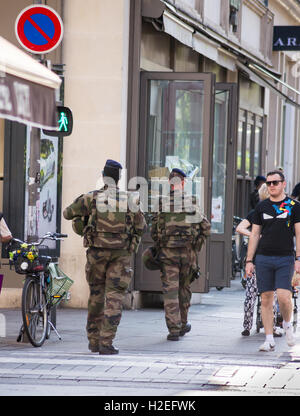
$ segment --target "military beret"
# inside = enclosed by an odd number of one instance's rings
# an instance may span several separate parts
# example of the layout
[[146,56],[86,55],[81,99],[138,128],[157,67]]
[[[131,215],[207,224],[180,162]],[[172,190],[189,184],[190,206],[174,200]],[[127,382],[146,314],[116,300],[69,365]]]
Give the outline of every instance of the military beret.
[[256,176],[254,183],[256,185],[257,185],[261,182],[265,182],[266,180],[267,179],[263,176],[260,175]]
[[109,159],[106,161],[105,168],[107,168],[122,169],[122,165],[119,162]]
[[181,169],[177,168],[173,168],[171,174],[172,172],[177,173],[184,177],[186,177],[185,171],[184,173]]

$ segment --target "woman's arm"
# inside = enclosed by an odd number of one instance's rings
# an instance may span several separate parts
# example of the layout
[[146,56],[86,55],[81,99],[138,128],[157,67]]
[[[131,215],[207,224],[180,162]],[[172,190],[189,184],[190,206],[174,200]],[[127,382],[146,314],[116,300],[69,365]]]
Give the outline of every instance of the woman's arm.
[[251,231],[248,229],[251,225],[251,224],[247,219],[243,219],[239,224],[236,229],[236,233],[237,232],[241,234],[246,236],[250,236],[251,235]]
[[0,221],[0,241],[4,243],[5,243],[9,242],[12,238],[12,235],[3,217],[2,217]]

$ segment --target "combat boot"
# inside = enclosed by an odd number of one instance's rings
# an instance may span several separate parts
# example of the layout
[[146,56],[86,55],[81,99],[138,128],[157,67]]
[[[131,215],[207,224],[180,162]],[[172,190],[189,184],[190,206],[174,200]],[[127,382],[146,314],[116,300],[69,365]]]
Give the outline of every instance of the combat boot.
[[99,347],[99,354],[102,355],[107,355],[118,354],[119,352],[119,350],[112,345],[107,346],[101,345]]
[[179,339],[179,335],[175,334],[173,334],[169,333],[167,337],[167,340],[176,341],[180,340]]
[[191,324],[187,322],[185,325],[183,325],[181,329],[179,334],[180,336],[184,336],[186,333],[190,332],[191,328]]
[[88,349],[92,352],[99,352],[99,343],[95,341],[90,341],[88,345]]

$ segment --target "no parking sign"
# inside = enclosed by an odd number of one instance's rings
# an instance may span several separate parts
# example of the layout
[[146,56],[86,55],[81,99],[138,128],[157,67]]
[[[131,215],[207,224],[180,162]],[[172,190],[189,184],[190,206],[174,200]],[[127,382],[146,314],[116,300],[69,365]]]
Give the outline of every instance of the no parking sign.
[[63,35],[63,24],[61,19],[57,12],[49,6],[41,5],[32,5],[22,10],[16,19],[15,28],[16,36],[19,42],[24,48],[33,53],[42,54],[47,53],[55,49],[61,42]]

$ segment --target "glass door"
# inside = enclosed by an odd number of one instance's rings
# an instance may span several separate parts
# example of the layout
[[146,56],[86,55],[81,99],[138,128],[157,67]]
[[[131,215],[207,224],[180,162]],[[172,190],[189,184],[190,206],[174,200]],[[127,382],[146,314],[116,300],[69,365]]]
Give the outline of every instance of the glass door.
[[211,217],[212,231],[210,241],[210,247],[209,286],[221,288],[230,286],[231,272],[231,244],[232,246],[231,233],[233,213],[235,166],[236,128],[237,100],[237,89],[236,84],[221,83],[217,83],[215,95],[214,130],[214,139],[212,157],[212,187],[211,210]]
[[[190,179],[191,191],[199,198],[204,212],[210,216],[210,206],[211,192],[209,179],[211,166],[210,158],[213,130],[213,115],[214,109],[212,102],[214,83],[214,74],[182,73],[158,73],[144,72],[141,78],[141,107],[139,157],[139,176],[145,178],[148,184],[149,205],[148,214],[150,214],[152,197],[158,197],[155,192],[159,192],[159,186],[163,186],[164,181],[167,182],[169,174],[173,168],[181,168]],[[137,271],[134,286],[135,290],[146,290],[161,291],[159,272],[153,273],[144,268],[141,259],[142,252],[153,243],[149,232],[143,236],[141,247],[137,257]],[[202,271],[202,278],[193,284],[193,291],[198,292],[207,291],[209,244],[200,254],[199,259]],[[153,186],[157,182],[158,186]]]

